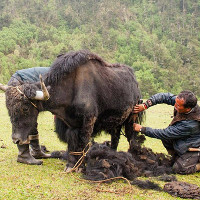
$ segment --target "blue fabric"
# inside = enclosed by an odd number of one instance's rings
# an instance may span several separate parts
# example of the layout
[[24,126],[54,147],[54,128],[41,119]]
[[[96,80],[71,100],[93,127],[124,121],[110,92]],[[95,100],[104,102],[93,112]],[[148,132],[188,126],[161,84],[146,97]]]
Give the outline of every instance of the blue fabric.
[[[182,120],[184,121],[179,121],[165,129],[154,129],[147,127],[141,132],[143,133],[147,136],[163,140],[173,140],[173,146],[175,151],[180,155],[184,154],[188,149],[190,147],[200,147],[200,123],[199,121],[191,120]],[[160,104],[161,103],[165,103],[169,105],[174,105],[176,96],[170,93],[160,93],[151,97],[150,100],[152,101],[152,105]]]
[[29,83],[38,82],[39,80],[39,75],[41,74],[43,76],[48,72],[50,68],[48,67],[36,67],[32,68],[29,68],[16,71],[14,75],[11,76],[25,83]]
[[174,106],[175,104],[176,95],[169,93],[160,93],[156,94],[151,97],[146,101],[148,102],[150,100],[152,104],[153,105],[165,103],[166,104]]

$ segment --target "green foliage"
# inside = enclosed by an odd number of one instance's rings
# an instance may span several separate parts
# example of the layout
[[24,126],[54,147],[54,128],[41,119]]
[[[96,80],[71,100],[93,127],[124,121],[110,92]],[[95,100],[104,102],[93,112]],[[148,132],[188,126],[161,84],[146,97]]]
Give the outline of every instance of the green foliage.
[[133,67],[136,73],[144,97],[146,97],[160,91],[167,91],[177,93],[184,89],[190,89],[200,96],[200,91],[198,87],[200,83],[199,74],[200,56],[200,36],[199,32],[200,22],[199,0],[190,0],[186,1],[180,0],[156,0],[152,1],[146,0],[114,0],[110,1],[102,0],[87,0],[83,1],[77,0],[61,0],[57,1],[49,0],[44,1],[38,0],[29,1],[23,0],[2,0],[0,8],[0,81],[6,83],[12,74],[18,69],[26,68],[36,66],[49,66],[58,54],[64,53],[72,50],[89,49],[98,54],[106,60],[110,62],[119,62]]

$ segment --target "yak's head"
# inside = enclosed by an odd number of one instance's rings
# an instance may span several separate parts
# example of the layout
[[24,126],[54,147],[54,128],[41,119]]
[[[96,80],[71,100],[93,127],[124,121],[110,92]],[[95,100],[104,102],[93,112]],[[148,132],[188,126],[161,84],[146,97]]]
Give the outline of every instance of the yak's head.
[[[31,135],[36,135],[37,133],[37,117],[39,112],[38,107],[39,103],[38,101],[44,100],[48,100],[49,96],[49,94],[43,82],[41,82],[41,85],[36,83],[37,84],[25,84],[14,87],[10,86],[4,86],[4,87],[6,94],[6,104],[11,121],[12,125],[12,138],[14,143],[21,144],[26,144],[30,143],[31,137]],[[2,85],[1,88],[2,90]]]

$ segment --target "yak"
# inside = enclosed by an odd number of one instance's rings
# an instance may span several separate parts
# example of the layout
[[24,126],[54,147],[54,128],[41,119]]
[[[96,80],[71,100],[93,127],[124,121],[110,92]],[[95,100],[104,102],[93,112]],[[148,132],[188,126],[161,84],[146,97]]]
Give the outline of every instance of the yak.
[[60,140],[68,143],[68,158],[67,169],[72,168],[80,156],[70,154],[70,152],[81,152],[87,145],[90,139],[103,131],[108,132],[111,136],[111,148],[116,150],[118,144],[122,127],[124,127],[126,137],[129,143],[134,139],[134,132],[132,127],[135,120],[142,120],[142,114],[135,116],[133,113],[133,108],[141,98],[141,94],[132,68],[122,64],[110,64],[106,62],[99,56],[87,50],[80,50],[67,53],[58,56],[51,66],[49,72],[44,77],[43,81],[30,84],[24,84],[16,86],[6,86],[1,84],[1,89],[6,92],[6,104],[12,125],[12,140],[17,145],[19,150],[18,161],[27,164],[38,164],[29,150],[29,143],[37,137],[37,119],[39,112],[45,111],[49,111],[56,116],[55,125],[57,134]]

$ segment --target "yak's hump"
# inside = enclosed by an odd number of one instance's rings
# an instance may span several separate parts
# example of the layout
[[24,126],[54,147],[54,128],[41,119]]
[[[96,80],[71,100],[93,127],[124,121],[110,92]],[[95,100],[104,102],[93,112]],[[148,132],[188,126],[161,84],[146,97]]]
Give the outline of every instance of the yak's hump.
[[70,73],[80,66],[85,64],[90,60],[95,60],[101,63],[102,66],[109,67],[115,67],[120,66],[117,64],[113,65],[109,64],[102,59],[102,58],[95,54],[87,50],[82,50],[78,51],[74,51],[64,54],[59,55],[52,65],[51,66],[50,71],[48,75],[47,80],[49,82],[57,82],[64,74],[69,73]]

